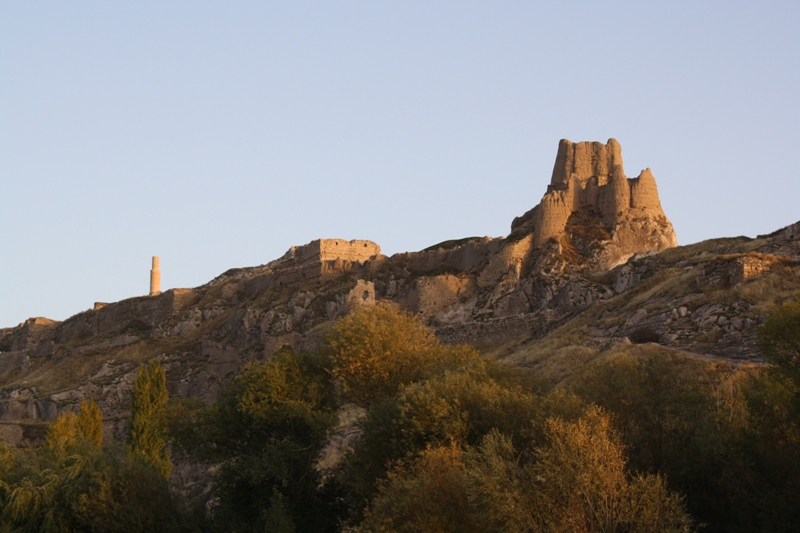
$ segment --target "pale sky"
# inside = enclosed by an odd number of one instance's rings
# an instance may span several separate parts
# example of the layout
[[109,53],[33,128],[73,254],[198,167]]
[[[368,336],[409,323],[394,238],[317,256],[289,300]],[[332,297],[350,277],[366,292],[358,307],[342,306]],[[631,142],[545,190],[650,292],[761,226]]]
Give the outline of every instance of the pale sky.
[[425,1],[375,2],[1,2],[0,16],[0,327],[11,327],[35,315],[61,320],[91,307],[95,301],[111,302],[148,293],[151,255],[161,256],[162,288],[199,286],[230,268],[260,265],[316,238],[371,239],[387,254],[418,250],[444,240],[472,236],[505,236],[513,218],[535,206],[547,188],[559,140],[619,140],[629,178],[650,166],[658,183],[662,204],[683,245],[714,237],[765,234],[800,220],[800,2],[515,2]]

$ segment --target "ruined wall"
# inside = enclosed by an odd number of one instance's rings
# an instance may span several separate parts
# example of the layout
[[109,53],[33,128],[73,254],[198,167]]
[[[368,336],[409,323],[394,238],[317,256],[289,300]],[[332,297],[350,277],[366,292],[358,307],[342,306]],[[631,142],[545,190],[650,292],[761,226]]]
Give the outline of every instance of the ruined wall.
[[518,277],[524,263],[528,257],[533,246],[533,236],[528,236],[518,241],[508,243],[495,254],[491,259],[488,265],[483,269],[478,278],[478,287],[485,288],[493,286],[508,274],[512,269],[516,272]]
[[551,186],[558,187],[568,182],[573,175],[583,184],[593,177],[597,178],[597,185],[605,185],[613,171],[618,167],[618,172],[624,175],[620,144],[613,137],[605,144],[598,142],[584,142],[574,143],[566,139],[560,140],[556,159],[551,180]]
[[292,247],[287,254],[292,259],[295,266],[299,266],[309,263],[316,263],[340,259],[351,262],[364,263],[372,257],[380,255],[380,246],[373,242],[366,240],[354,240],[348,241],[341,239],[317,239],[305,245]]
[[[615,140],[610,138],[607,144],[592,142],[573,143],[563,138],[560,143],[551,181],[546,193],[538,205],[512,223],[512,232],[532,233],[534,247],[540,247],[550,239],[557,239],[564,234],[571,216],[576,213],[584,214],[583,219],[589,220],[624,238],[619,242],[614,243],[622,257],[654,249],[660,250],[677,244],[673,229],[661,207],[656,182],[649,168],[641,172],[638,177],[629,180],[624,173],[620,144]],[[658,238],[644,238],[638,231],[645,227],[658,234]]]
[[754,253],[750,253],[737,259],[736,263],[731,275],[731,282],[734,284],[742,282],[748,279],[760,276],[768,273],[777,265],[783,264],[785,260],[779,257],[767,254]]
[[719,256],[706,263],[698,276],[698,282],[704,285],[722,284],[726,286],[731,286],[768,273],[776,266],[787,263],[791,264],[792,260],[769,254],[751,252],[746,254],[738,255],[725,255]]
[[269,264],[270,270],[260,277],[249,282],[250,290],[262,290],[266,288],[292,286],[301,286],[305,284],[323,282],[341,275],[381,256],[380,246],[373,242],[366,240],[318,239],[305,245],[291,247],[283,257]]
[[531,313],[507,318],[491,319],[484,321],[472,321],[461,324],[444,326],[434,330],[436,337],[442,342],[449,344],[469,344],[476,347],[493,346],[507,342],[533,331],[537,328],[548,322],[549,314],[545,313],[535,314]]
[[435,316],[439,311],[448,307],[473,294],[477,288],[474,277],[470,277],[464,274],[458,275],[445,274],[440,276],[420,277],[415,279],[411,288],[401,303],[402,307],[412,313],[419,315],[421,319],[427,320]]
[[354,262],[363,263],[369,260],[373,257],[381,254],[381,250],[379,245],[373,242],[366,240],[354,240],[348,241],[340,239],[322,239],[318,241],[320,260],[325,261],[340,259]]
[[35,348],[41,344],[52,340],[55,336],[57,328],[60,322],[41,317],[35,317],[27,320],[15,328],[4,328],[2,337],[0,335],[0,352],[12,352],[26,350]]
[[429,250],[414,252],[405,252],[396,254],[391,257],[392,262],[404,265],[410,271],[416,273],[423,273],[438,270],[450,270],[460,272],[469,272],[484,266],[492,255],[503,245],[504,239],[494,239],[490,237],[485,237],[478,239],[470,240],[452,248],[439,247]]
[[121,333],[127,330],[134,331],[152,327],[185,310],[193,301],[196,295],[192,289],[172,289],[158,295],[132,298],[108,304],[101,308],[83,312],[68,319],[61,324],[55,337],[55,343],[66,344],[94,336],[105,336]]

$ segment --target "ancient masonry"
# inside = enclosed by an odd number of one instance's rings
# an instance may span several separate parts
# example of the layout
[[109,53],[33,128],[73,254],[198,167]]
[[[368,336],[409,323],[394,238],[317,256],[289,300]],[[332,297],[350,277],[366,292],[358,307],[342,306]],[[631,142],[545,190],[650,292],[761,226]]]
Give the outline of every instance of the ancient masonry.
[[589,214],[605,227],[613,230],[615,225],[637,217],[657,219],[664,225],[664,248],[676,246],[675,234],[662,209],[655,180],[649,168],[642,171],[638,177],[628,180],[624,173],[620,144],[613,137],[605,144],[598,142],[584,142],[574,143],[563,138],[560,142],[550,184],[540,203],[535,208],[514,220],[512,230],[519,228],[532,229],[534,246],[540,246],[551,238],[557,238],[564,233],[571,216],[580,213]]
[[159,256],[152,256],[152,268],[150,272],[150,290],[149,295],[153,296],[157,295],[161,293],[160,288],[160,270],[159,265],[160,261]]
[[269,277],[267,286],[300,286],[313,283],[321,283],[337,277],[346,272],[382,257],[380,246],[372,241],[364,240],[319,239],[302,246],[291,247],[284,256],[268,265],[274,271]]

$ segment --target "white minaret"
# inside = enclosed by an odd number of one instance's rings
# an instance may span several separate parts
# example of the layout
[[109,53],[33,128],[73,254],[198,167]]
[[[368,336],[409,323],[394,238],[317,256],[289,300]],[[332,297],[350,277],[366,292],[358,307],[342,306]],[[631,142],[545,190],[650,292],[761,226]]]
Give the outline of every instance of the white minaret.
[[152,268],[150,272],[150,296],[157,295],[161,293],[160,288],[160,280],[159,257],[157,256],[152,256]]

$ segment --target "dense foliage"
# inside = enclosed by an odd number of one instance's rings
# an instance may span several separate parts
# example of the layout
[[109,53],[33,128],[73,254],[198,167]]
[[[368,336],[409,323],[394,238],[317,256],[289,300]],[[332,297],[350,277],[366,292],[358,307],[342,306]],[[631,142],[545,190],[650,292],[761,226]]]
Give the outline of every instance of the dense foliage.
[[251,363],[223,392],[217,404],[209,408],[183,404],[173,424],[178,444],[200,460],[219,465],[215,480],[213,522],[220,531],[246,531],[261,530],[278,531],[335,531],[338,520],[336,487],[322,479],[314,464],[335,419],[336,406],[333,387],[327,370],[319,358],[284,350],[266,363]]
[[336,326],[326,338],[324,353],[331,361],[333,375],[340,381],[346,399],[364,407],[393,396],[407,385],[433,376],[449,368],[456,368],[477,356],[477,352],[465,346],[454,347],[441,345],[430,330],[414,317],[389,306],[379,306],[372,308],[359,308],[339,321]]
[[[167,404],[165,373],[156,362],[140,369],[133,389],[130,446],[103,446],[102,414],[93,402],[83,403],[78,413],[64,412],[50,425],[43,445],[21,450],[0,446],[0,532],[136,531],[405,532],[689,532],[787,532],[800,530],[800,370],[800,303],[796,301],[775,308],[760,331],[760,345],[770,366],[738,368],[689,358],[651,344],[610,349],[556,388],[547,387],[531,372],[485,358],[469,347],[442,346],[416,318],[387,307],[364,308],[339,321],[327,334],[319,353],[279,352],[270,360],[248,364],[211,405],[184,399]],[[209,475],[197,507],[182,501],[167,485],[172,456],[205,466]],[[332,469],[322,470],[319,465],[340,414],[357,412],[360,435]]]
[[181,512],[163,477],[139,456],[117,447],[106,448],[100,445],[102,438],[102,421],[99,408],[93,402],[82,404],[80,413],[65,412],[49,427],[45,444],[36,448],[12,449],[0,444],[0,532],[114,532],[191,531],[181,517]]
[[133,453],[140,456],[165,478],[169,478],[172,468],[170,457],[170,451],[167,447],[165,418],[163,414],[169,400],[166,384],[166,375],[163,369],[156,360],[152,360],[148,366],[139,366],[132,393],[132,405],[130,423],[130,440]]

